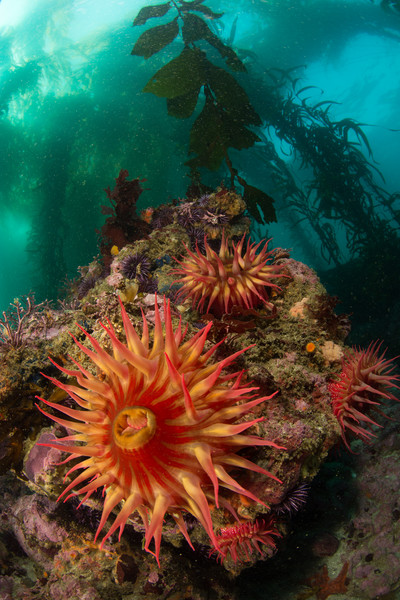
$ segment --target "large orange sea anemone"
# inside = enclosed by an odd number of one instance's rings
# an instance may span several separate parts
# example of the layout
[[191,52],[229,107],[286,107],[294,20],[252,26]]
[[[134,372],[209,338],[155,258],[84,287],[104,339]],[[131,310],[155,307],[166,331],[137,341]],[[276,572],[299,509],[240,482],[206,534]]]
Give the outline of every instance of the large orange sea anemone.
[[181,267],[175,269],[174,273],[182,277],[174,282],[182,285],[177,298],[191,299],[193,306],[197,305],[199,312],[210,312],[217,317],[230,312],[234,306],[244,309],[250,309],[263,305],[272,310],[273,306],[269,300],[271,291],[275,289],[280,289],[274,282],[275,278],[289,277],[282,272],[282,266],[274,263],[274,251],[268,251],[268,240],[261,249],[262,242],[257,244],[248,242],[243,253],[245,239],[244,235],[236,245],[228,240],[223,233],[220,249],[218,254],[210,247],[205,236],[204,243],[205,255],[196,246],[196,252],[191,251],[185,246],[188,255],[177,261]]
[[[121,302],[121,310],[126,342],[119,341],[111,324],[104,326],[112,346],[112,354],[103,349],[99,342],[81,327],[94,350],[89,349],[74,338],[76,344],[104,375],[98,378],[74,360],[77,370],[70,370],[55,364],[65,375],[75,378],[79,385],[66,384],[50,377],[52,382],[67,393],[82,410],[77,410],[41,399],[45,404],[71,418],[66,420],[40,410],[51,419],[75,433],[45,445],[70,453],[66,460],[79,459],[66,475],[81,471],[59,496],[83,494],[85,502],[97,488],[104,488],[106,493],[102,515],[96,534],[96,539],[112,511],[123,503],[102,542],[120,527],[120,536],[130,515],[137,511],[145,526],[145,549],[159,558],[163,521],[167,513],[174,519],[185,538],[191,544],[183,516],[186,511],[192,514],[204,527],[214,546],[218,547],[218,540],[213,529],[210,504],[224,507],[236,514],[228,498],[232,492],[263,503],[237,482],[230,473],[234,468],[241,467],[275,478],[272,474],[236,453],[239,449],[248,446],[280,446],[253,435],[243,435],[244,431],[262,419],[256,418],[237,423],[240,418],[271,397],[257,397],[254,393],[258,388],[241,386],[242,373],[221,374],[246,348],[216,363],[212,358],[218,344],[204,353],[204,347],[211,323],[185,342],[181,324],[173,331],[169,303],[164,300],[165,334],[158,307],[155,312],[154,336],[151,344],[147,323],[143,314],[143,331],[140,339]],[[149,548],[154,537],[154,552]],[[219,495],[220,488],[226,490]]]

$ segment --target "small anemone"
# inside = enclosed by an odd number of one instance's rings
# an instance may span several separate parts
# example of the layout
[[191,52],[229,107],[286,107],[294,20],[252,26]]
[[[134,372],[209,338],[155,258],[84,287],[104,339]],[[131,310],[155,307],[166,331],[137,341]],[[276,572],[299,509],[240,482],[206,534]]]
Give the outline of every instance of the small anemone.
[[199,312],[212,314],[217,317],[231,313],[233,308],[245,310],[255,309],[261,305],[273,312],[275,308],[270,300],[271,292],[282,289],[273,281],[277,278],[288,277],[283,271],[282,266],[274,263],[274,251],[268,250],[268,244],[270,240],[252,244],[249,239],[245,247],[245,234],[236,245],[228,240],[223,233],[218,254],[212,249],[205,235],[204,242],[205,254],[198,248],[193,252],[183,244],[186,250],[186,256],[182,256],[182,260],[175,259],[179,266],[172,271],[179,278],[172,282],[182,285],[177,297],[182,301],[190,299]]
[[235,563],[242,563],[251,561],[253,555],[257,552],[263,557],[267,556],[260,545],[263,545],[271,550],[272,554],[276,549],[276,543],[273,536],[278,537],[282,537],[275,525],[275,520],[273,516],[270,516],[266,519],[259,519],[242,523],[238,522],[234,525],[222,528],[217,536],[217,546],[212,549],[209,554],[211,556],[215,554],[218,561],[222,563],[224,559],[229,558]]
[[141,284],[147,281],[150,271],[151,263],[149,259],[146,255],[135,253],[137,254],[128,255],[123,258],[120,263],[120,271],[126,278],[131,279],[137,279],[138,283]]
[[376,412],[381,415],[385,416],[380,407],[382,399],[400,401],[390,390],[394,388],[400,389],[400,374],[395,372],[395,362],[400,356],[388,360],[385,355],[387,350],[381,351],[382,342],[377,341],[373,342],[365,349],[355,347],[346,351],[342,359],[342,370],[328,386],[330,392],[334,414],[337,418],[342,431],[342,439],[347,448],[351,451],[349,435],[369,443],[377,436],[372,432],[373,426],[382,427],[371,418],[371,412]]

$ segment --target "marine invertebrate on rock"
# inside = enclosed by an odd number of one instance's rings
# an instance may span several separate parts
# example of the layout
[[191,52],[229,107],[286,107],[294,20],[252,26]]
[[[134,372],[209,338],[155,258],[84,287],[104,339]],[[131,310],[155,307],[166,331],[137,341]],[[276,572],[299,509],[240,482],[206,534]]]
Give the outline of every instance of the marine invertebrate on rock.
[[209,194],[203,194],[197,199],[198,203],[202,206],[207,205],[210,199],[211,195]]
[[326,600],[330,595],[341,594],[346,594],[348,586],[348,581],[347,574],[349,566],[349,562],[345,562],[336,578],[332,579],[329,577],[327,565],[323,565],[321,569],[305,581],[305,585],[311,590],[306,590],[298,596],[298,600],[305,600],[314,594],[318,600]]
[[203,218],[204,212],[204,208],[199,206],[194,202],[185,202],[180,204],[177,209],[178,213],[177,220],[179,224],[186,228],[194,222],[198,221]]
[[172,207],[167,205],[161,205],[155,209],[153,215],[151,224],[154,229],[162,228],[174,222],[174,213]]
[[126,256],[121,260],[120,265],[120,270],[123,275],[128,279],[132,279],[136,278],[139,284],[144,283],[147,279],[150,273],[151,263],[148,257],[144,254],[130,254]]
[[343,440],[347,448],[351,449],[345,434],[351,433],[367,442],[375,436],[370,430],[373,425],[380,426],[368,414],[372,409],[384,415],[379,408],[381,398],[393,400],[398,400],[390,391],[391,387],[400,389],[396,382],[400,381],[400,375],[392,373],[395,367],[394,360],[385,358],[386,350],[380,352],[382,342],[375,341],[370,344],[367,349],[356,348],[346,351],[342,360],[342,370],[338,380],[330,382],[329,389],[332,400],[333,409],[341,427]]
[[202,220],[206,225],[219,226],[223,225],[228,223],[230,219],[229,218],[226,214],[219,212],[211,212],[208,209],[202,217]]
[[310,487],[308,483],[302,482],[287,493],[280,503],[274,506],[273,509],[276,514],[287,514],[291,515],[297,512],[304,507],[307,501]]
[[152,220],[153,214],[155,209],[152,207],[148,207],[140,212],[140,218],[145,221],[145,222],[150,224]]
[[308,342],[305,347],[307,353],[311,354],[315,352],[316,348],[316,346],[314,342]]
[[[220,489],[246,496],[255,501],[264,503],[231,476],[230,471],[239,467],[278,479],[266,470],[237,454],[238,449],[248,446],[269,446],[280,448],[274,442],[242,433],[263,418],[254,418],[237,424],[237,420],[270,397],[255,397],[256,387],[247,387],[241,384],[242,372],[221,374],[246,348],[216,362],[210,360],[219,344],[203,352],[211,323],[185,342],[180,322],[175,332],[172,327],[170,304],[164,299],[163,314],[166,329],[163,334],[161,315],[156,301],[154,335],[151,345],[147,322],[143,316],[143,332],[140,339],[121,302],[121,311],[126,343],[119,342],[112,324],[102,325],[112,345],[112,355],[107,352],[93,336],[80,327],[92,346],[93,351],[74,338],[78,347],[105,375],[98,378],[76,361],[77,370],[68,369],[55,364],[65,375],[75,378],[79,385],[66,384],[51,377],[50,381],[66,392],[82,410],[78,410],[40,398],[45,404],[71,418],[67,420],[40,410],[51,419],[75,433],[47,445],[71,453],[70,457],[79,459],[67,474],[82,471],[65,489],[61,496],[83,494],[85,502],[97,488],[105,488],[104,508],[96,534],[96,540],[112,511],[123,501],[123,505],[102,542],[119,528],[121,535],[129,515],[137,511],[145,526],[145,549],[159,558],[163,521],[167,513],[174,519],[185,538],[191,544],[183,516],[185,511],[191,513],[202,525],[216,548],[219,543],[213,530],[210,503],[223,507],[235,513],[229,499]],[[154,552],[149,548],[154,537]]]
[[155,277],[149,277],[149,278],[144,281],[144,282],[140,284],[139,289],[139,291],[145,294],[156,294],[158,291],[158,279]]
[[247,562],[251,560],[251,555],[256,551],[262,556],[266,556],[259,544],[264,544],[264,545],[275,550],[276,546],[273,536],[278,537],[282,537],[275,526],[275,522],[273,517],[269,517],[267,520],[259,519],[242,523],[239,522],[233,526],[222,528],[217,536],[218,546],[211,551],[210,555],[217,553],[217,558],[222,561],[226,558],[230,558],[235,562]]
[[228,215],[222,212],[216,211],[211,211],[207,210],[201,220],[203,224],[204,229],[211,239],[217,239],[219,236],[222,228],[229,223],[230,219]]
[[88,274],[80,280],[78,287],[77,292],[78,299],[83,299],[96,284],[99,278],[98,274]]
[[181,289],[178,293],[178,298],[191,298],[193,306],[197,305],[199,312],[210,312],[216,316],[229,313],[235,305],[247,310],[263,304],[272,311],[273,305],[269,300],[269,291],[281,288],[272,282],[274,278],[288,277],[283,273],[281,265],[273,264],[273,251],[268,251],[269,240],[265,242],[261,250],[257,253],[263,242],[257,244],[248,242],[243,254],[245,236],[236,244],[228,241],[223,232],[220,249],[218,254],[209,246],[206,236],[204,242],[205,254],[201,253],[200,249],[196,246],[196,252],[192,252],[185,246],[188,255],[179,260],[175,259],[181,267],[175,269],[173,273],[183,276],[173,283],[181,283]]
[[186,229],[186,233],[188,234],[190,241],[190,245],[192,249],[196,249],[197,245],[201,253],[205,251],[204,241],[205,233],[204,229],[200,223],[199,226],[188,226]]

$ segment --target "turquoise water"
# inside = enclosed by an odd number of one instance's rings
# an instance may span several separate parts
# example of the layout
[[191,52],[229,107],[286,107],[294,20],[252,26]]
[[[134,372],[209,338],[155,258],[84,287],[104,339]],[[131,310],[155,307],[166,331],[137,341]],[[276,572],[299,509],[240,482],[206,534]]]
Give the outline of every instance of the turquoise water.
[[[181,51],[179,39],[147,60],[131,54],[132,47],[143,30],[154,23],[132,28],[133,20],[145,1],[2,0],[0,4],[1,67],[0,125],[1,165],[0,194],[0,253],[3,261],[0,276],[0,306],[5,308],[13,298],[34,290],[38,299],[59,297],[66,279],[77,277],[77,266],[87,264],[98,252],[96,231],[104,221],[100,206],[107,202],[103,189],[112,185],[121,168],[128,169],[131,177],[145,177],[147,190],[140,198],[138,210],[185,195],[188,183],[187,154],[189,131],[195,115],[185,120],[167,117],[164,100],[141,91],[151,76],[161,65]],[[350,119],[362,124],[374,156],[371,160],[364,144],[359,148],[384,177],[374,173],[376,183],[390,194],[400,189],[398,162],[400,139],[398,73],[399,67],[400,15],[394,10],[383,10],[378,1],[248,1],[207,3],[214,11],[225,12],[223,17],[210,23],[217,35],[234,49],[248,70],[237,78],[250,97],[264,124],[258,129],[262,141],[248,150],[230,152],[236,167],[246,180],[274,197],[278,223],[256,227],[254,235],[273,235],[276,245],[292,248],[292,255],[318,269],[321,273],[335,265],[307,219],[300,222],[291,198],[277,188],[270,175],[266,147],[271,142],[302,190],[307,190],[311,170],[301,168],[302,150],[279,138],[276,129],[268,125],[268,96],[272,77],[288,69],[296,83],[295,91],[308,87],[295,98],[298,103],[306,99],[310,106],[326,100],[333,101],[329,113],[331,121]],[[331,228],[341,253],[337,262],[342,265],[354,257],[346,242],[347,231],[340,213],[320,224]],[[204,177],[211,187],[230,179],[225,168]],[[283,99],[293,94],[294,90],[288,82],[280,91]],[[379,202],[374,210],[388,218]],[[390,222],[390,228],[397,233],[397,223]]]
[[[201,219],[220,217],[245,229],[240,209],[227,217],[207,199],[190,204],[179,201],[189,196],[188,150],[192,132],[212,92],[202,84],[193,114],[183,120],[168,115],[165,99],[142,90],[156,72],[182,53],[181,31],[170,44],[147,59],[130,52],[141,35],[153,26],[170,22],[170,14],[135,27],[131,24],[144,5],[155,7],[164,0],[0,0],[0,316],[13,300],[34,292],[37,302],[62,298],[69,287],[78,310],[42,311],[29,330],[34,348],[3,356],[0,384],[3,398],[0,413],[0,466],[9,473],[1,478],[0,505],[0,600],[19,598],[11,576],[35,594],[59,579],[50,600],[62,599],[62,584],[67,598],[82,597],[83,591],[73,597],[63,570],[37,532],[21,534],[13,506],[22,496],[27,517],[38,501],[37,522],[52,523],[52,508],[41,494],[30,494],[13,472],[20,456],[28,456],[42,422],[33,404],[37,393],[56,401],[39,371],[53,381],[54,371],[46,356],[54,356],[61,365],[68,346],[66,331],[77,320],[92,332],[99,317],[112,317],[121,290],[126,303],[139,292],[170,291],[170,284],[161,279],[163,266],[171,264],[173,231],[133,217],[128,223],[142,229],[132,239],[144,241],[144,257],[124,255],[134,272],[118,287],[119,272],[106,270],[118,252],[112,234],[100,249],[99,235],[111,208],[105,189],[113,189],[120,170],[129,170],[129,180],[144,179],[136,213],[175,200],[175,220],[189,232],[191,211],[200,210]],[[221,50],[201,40],[195,44],[214,65],[228,73],[226,89],[212,81],[229,108],[240,102],[241,88],[257,114],[247,131],[255,142],[242,150],[229,146],[228,161],[221,160],[216,169],[199,168],[200,179],[210,190],[234,180],[239,192],[251,185],[274,199],[273,207],[266,198],[250,206],[252,239],[273,237],[273,246],[289,248],[292,257],[314,267],[329,293],[339,298],[338,310],[351,315],[352,331],[344,343],[364,345],[382,337],[389,357],[400,357],[399,324],[400,129],[399,90],[400,0],[192,0],[215,38],[234,52],[246,69],[230,69]],[[327,459],[313,482],[308,505],[284,522],[288,531],[276,558],[228,580],[209,559],[209,549],[197,543],[197,555],[183,564],[182,581],[201,575],[203,595],[170,593],[152,569],[142,593],[165,598],[208,598],[209,581],[219,583],[218,597],[261,600],[304,600],[312,595],[303,580],[311,565],[329,563],[330,578],[339,574],[349,558],[351,584],[370,600],[391,600],[398,597],[398,531],[399,515],[398,404],[387,402],[387,420],[373,444],[352,455],[331,445],[339,435],[328,392],[333,374],[340,369],[340,358],[328,358],[315,348],[328,340],[336,354],[343,344],[348,320],[331,314],[335,302],[324,297],[313,274],[305,268],[294,291],[278,297],[276,318],[260,322],[214,319],[215,336],[227,334],[233,350],[241,333],[267,351],[254,361],[250,374],[266,393],[279,388],[283,398],[282,421],[294,458],[286,475],[291,492],[295,481],[313,479],[316,461]],[[119,571],[104,570],[104,564],[86,563],[96,585],[124,583],[124,597],[133,598],[127,587],[138,577],[130,552],[134,547],[138,564],[144,566],[139,535],[121,558]],[[26,548],[20,538],[33,543],[27,550],[61,570],[40,575],[18,569]],[[199,128],[197,145],[204,141],[207,156],[213,156],[221,132]],[[81,512],[62,504],[63,519],[72,529]],[[92,541],[97,516],[89,511],[81,517]],[[178,582],[180,549],[173,548],[171,563]],[[303,323],[302,311],[313,294],[311,310]],[[148,316],[153,312],[152,297],[142,302]],[[72,565],[75,548],[61,550]],[[183,81],[194,81],[197,72],[188,70]],[[78,269],[103,255],[88,271]],[[48,486],[59,477],[52,468]],[[117,234],[125,231],[119,214]],[[155,234],[150,243],[146,237],[153,227]],[[203,324],[190,316],[191,327]],[[70,281],[83,275],[74,289]],[[224,15],[210,19],[210,10]]]

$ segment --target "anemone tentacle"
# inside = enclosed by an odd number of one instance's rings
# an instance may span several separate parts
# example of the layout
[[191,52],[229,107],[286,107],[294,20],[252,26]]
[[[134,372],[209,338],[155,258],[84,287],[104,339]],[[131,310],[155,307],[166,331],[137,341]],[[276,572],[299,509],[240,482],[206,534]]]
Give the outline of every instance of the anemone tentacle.
[[329,385],[334,413],[338,420],[342,431],[342,438],[346,446],[350,451],[350,447],[347,437],[348,433],[369,443],[375,435],[371,430],[372,426],[382,427],[367,414],[370,410],[385,416],[379,408],[381,398],[398,401],[398,398],[389,390],[393,388],[399,389],[400,375],[393,373],[395,366],[394,362],[399,356],[389,360],[385,357],[387,349],[380,353],[382,342],[376,341],[370,344],[367,349],[363,349],[354,347],[346,352],[342,361],[342,372]]
[[261,543],[274,552],[276,549],[276,543],[273,536],[278,537],[282,537],[275,525],[274,517],[270,516],[267,520],[261,519],[257,519],[253,522],[249,521],[242,523],[238,522],[233,526],[222,528],[217,536],[218,546],[210,551],[210,556],[215,554],[218,561],[222,562],[224,559],[229,558],[234,562],[248,562],[256,550],[263,557],[265,554],[260,546]]
[[173,518],[190,545],[190,541],[183,517],[187,510],[202,524],[214,546],[218,544],[213,528],[211,505],[221,505],[236,514],[230,500],[231,493],[244,495],[259,503],[264,503],[238,482],[230,472],[239,468],[249,470],[277,479],[273,474],[236,453],[245,446],[268,446],[279,449],[275,442],[244,433],[263,418],[241,419],[255,407],[274,396],[256,397],[257,387],[242,384],[243,371],[223,374],[223,370],[247,349],[240,350],[218,362],[211,358],[219,344],[204,352],[204,348],[211,323],[185,342],[181,323],[173,330],[170,305],[164,297],[165,333],[157,303],[152,343],[144,315],[141,338],[120,301],[126,344],[120,341],[111,323],[101,324],[111,344],[112,352],[107,352],[93,336],[81,328],[93,349],[74,339],[79,349],[106,375],[98,379],[74,359],[75,369],[68,369],[53,363],[65,375],[76,380],[77,386],[48,377],[50,381],[68,394],[81,410],[39,398],[52,409],[61,413],[62,417],[51,414],[40,407],[41,412],[73,433],[52,443],[42,444],[71,454],[63,462],[78,460],[66,475],[73,478],[61,495],[65,499],[81,493],[85,502],[98,488],[105,488],[104,508],[95,537],[97,539],[113,511],[118,512],[102,543],[118,528],[121,535],[127,521],[134,512],[138,513],[145,526],[145,549],[159,558],[163,522],[167,514]]
[[[282,266],[273,263],[273,251],[268,251],[268,244],[270,240],[252,243],[248,240],[243,254],[245,234],[237,244],[228,241],[223,231],[220,250],[218,254],[210,247],[207,241],[207,236],[204,237],[204,255],[200,250],[198,244],[194,253],[186,245],[187,256],[175,260],[180,266],[174,269],[174,273],[182,277],[174,282],[182,285],[177,297],[184,300],[191,298],[193,306],[197,306],[199,312],[209,312],[217,316],[230,313],[234,306],[244,309],[253,309],[263,304],[272,311],[273,305],[270,301],[270,290],[280,290],[279,286],[272,281],[277,278],[288,277],[283,271]],[[264,246],[258,251],[263,242]]]

